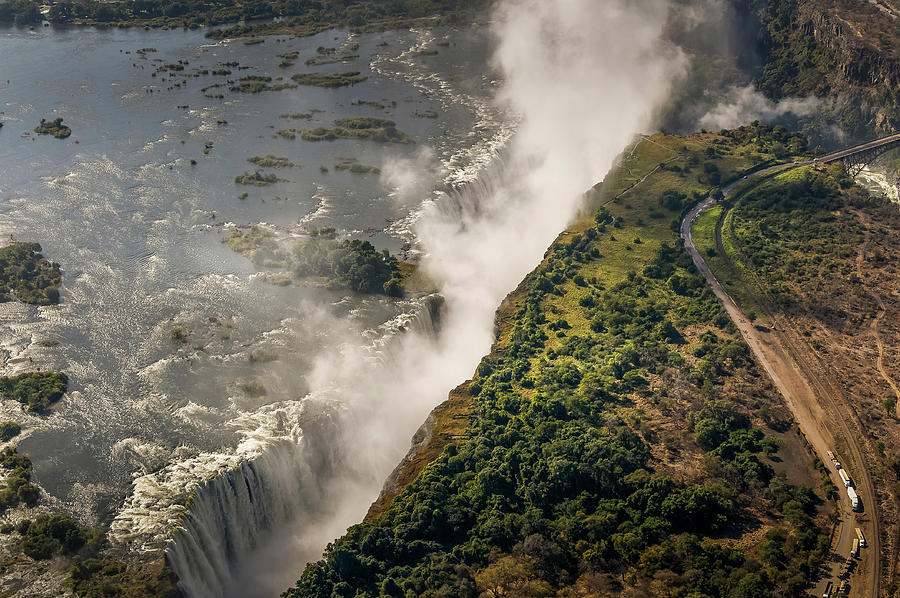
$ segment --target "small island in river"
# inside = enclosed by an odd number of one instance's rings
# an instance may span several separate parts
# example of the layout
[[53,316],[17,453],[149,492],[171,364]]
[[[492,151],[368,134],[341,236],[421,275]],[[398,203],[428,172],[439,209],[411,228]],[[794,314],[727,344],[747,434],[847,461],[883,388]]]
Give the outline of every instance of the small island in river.
[[48,260],[41,255],[42,247],[37,243],[15,242],[0,249],[0,303],[14,300],[37,305],[55,304],[59,302],[59,292],[58,288],[61,284],[61,277],[59,265]]
[[71,128],[63,124],[63,119],[59,117],[50,122],[48,122],[42,118],[39,125],[34,129],[34,132],[40,135],[51,135],[58,139],[64,139],[69,137],[72,133]]
[[334,120],[334,128],[328,129],[320,127],[312,130],[300,130],[301,139],[308,141],[330,141],[338,139],[360,139],[384,142],[407,144],[415,143],[412,137],[396,128],[396,123],[391,120],[368,117],[353,117]]

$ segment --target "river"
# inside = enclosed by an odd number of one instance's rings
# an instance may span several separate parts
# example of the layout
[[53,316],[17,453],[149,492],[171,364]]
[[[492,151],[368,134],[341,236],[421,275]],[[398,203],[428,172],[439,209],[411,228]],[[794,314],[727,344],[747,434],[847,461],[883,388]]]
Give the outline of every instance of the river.
[[[419,424],[450,387],[441,379],[415,397],[381,392],[365,398],[363,377],[394,359],[398,337],[411,329],[432,339],[436,299],[420,296],[392,300],[297,285],[284,287],[267,284],[253,265],[222,242],[233,225],[255,224],[294,237],[306,226],[334,226],[340,235],[366,239],[404,255],[415,255],[418,243],[411,229],[423,207],[436,201],[434,191],[471,181],[489,164],[510,134],[512,120],[490,102],[493,81],[485,73],[488,37],[473,30],[404,31],[356,36],[332,30],[310,38],[270,37],[253,46],[239,40],[210,43],[201,32],[48,27],[0,32],[0,235],[42,243],[45,256],[61,264],[64,279],[60,305],[40,308],[14,303],[0,304],[0,364],[4,375],[45,368],[68,372],[71,390],[50,416],[32,416],[10,401],[2,403],[0,417],[23,424],[19,447],[34,463],[34,480],[46,491],[41,507],[72,513],[84,524],[104,527],[121,554],[157,555],[168,545],[190,495],[226,479],[243,463],[280,461],[285,493],[312,488],[307,521],[299,521],[295,504],[247,525],[277,527],[297,540],[284,576],[255,591],[270,596],[287,586],[305,561],[320,554],[325,542],[361,516]],[[322,127],[349,115],[388,118],[417,141],[410,146],[346,140],[316,143],[278,136],[278,129]],[[360,71],[368,80],[335,90],[307,86],[251,95],[207,86],[246,75],[282,76],[308,72]],[[286,181],[260,188],[235,185],[234,176],[254,169],[247,157],[281,155],[300,166],[276,171]],[[357,437],[378,436],[369,458],[347,465],[340,438],[349,417]],[[62,117],[74,133],[65,141],[31,133],[40,119]],[[383,168],[382,177],[334,170],[344,158]],[[336,504],[324,488],[332,477],[357,494],[347,504]],[[306,58],[328,59],[319,46],[360,57],[333,64],[305,66]],[[269,537],[255,529],[248,551],[265,550]],[[387,415],[398,413],[387,430],[365,429]],[[185,71],[152,73],[178,59],[186,62]],[[308,533],[313,513],[326,522],[317,534]],[[299,53],[292,67],[279,66],[290,51]],[[310,120],[281,118],[280,114],[313,113]],[[310,473],[311,453],[326,467]],[[184,577],[197,574],[186,561],[178,572]],[[187,336],[183,344],[172,339],[176,326]],[[210,74],[221,67],[234,71],[228,78]],[[346,479],[339,471],[345,465],[357,473]],[[472,364],[484,349],[474,346]]]

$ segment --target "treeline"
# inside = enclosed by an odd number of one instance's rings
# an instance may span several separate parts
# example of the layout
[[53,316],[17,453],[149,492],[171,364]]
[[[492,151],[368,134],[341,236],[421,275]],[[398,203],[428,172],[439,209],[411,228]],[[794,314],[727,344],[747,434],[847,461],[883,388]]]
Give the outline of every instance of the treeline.
[[[812,522],[818,498],[810,490],[789,486],[762,457],[776,452],[778,444],[753,427],[743,405],[715,397],[729,375],[753,368],[749,351],[681,247],[664,243],[646,267],[610,284],[591,276],[606,246],[617,240],[606,229],[618,220],[601,211],[594,227],[555,246],[545,263],[528,278],[502,348],[483,360],[468,388],[476,407],[465,436],[450,445],[375,520],[352,527],[346,536],[328,546],[323,560],[309,566],[285,598],[344,597],[613,596],[632,586],[648,594],[754,597],[802,596],[828,546],[828,539]],[[672,384],[688,387],[697,400],[688,415],[693,443],[709,455],[712,477],[685,481],[660,471],[651,450],[664,433],[640,417],[624,418],[636,396],[672,405],[664,390],[651,391],[651,380],[663,374],[676,377]],[[766,532],[762,545],[744,548],[704,537],[736,532],[752,518],[747,506],[754,503],[783,514],[783,522]],[[695,345],[693,366],[678,349],[685,343],[683,330],[713,321],[714,327]]]
[[770,154],[779,159],[806,154],[809,150],[807,138],[800,132],[792,131],[782,125],[772,125],[755,121],[749,125],[742,126],[732,130],[722,130],[720,134],[742,146],[754,146],[757,151]]
[[[344,26],[359,28],[373,23],[401,19],[418,19],[437,16],[447,20],[456,20],[488,5],[490,0],[342,0],[253,0],[241,2],[226,0],[134,0],[119,2],[60,2],[52,6],[46,19],[55,23],[79,22],[113,24],[131,24],[155,27],[185,27],[212,26],[235,22],[282,17],[293,17],[280,26],[309,28],[313,31]],[[0,4],[0,23],[32,24],[41,22],[40,3],[33,0],[3,0]],[[256,30],[249,24],[243,29],[231,31],[231,35],[242,35]]]
[[23,26],[40,23],[42,19],[40,11],[40,3],[33,0],[4,0],[0,2],[0,23],[5,24],[12,24]]

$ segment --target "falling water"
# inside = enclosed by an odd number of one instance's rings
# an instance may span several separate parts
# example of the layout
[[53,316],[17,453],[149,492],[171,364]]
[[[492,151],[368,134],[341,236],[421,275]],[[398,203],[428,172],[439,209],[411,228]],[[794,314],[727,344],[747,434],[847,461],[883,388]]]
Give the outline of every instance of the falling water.
[[[179,579],[179,588],[190,598],[210,598],[275,594],[295,580],[297,566],[320,555],[323,544],[319,538],[304,537],[304,528],[336,518],[344,493],[359,491],[358,484],[366,474],[353,476],[355,444],[341,440],[354,438],[353,431],[363,425],[346,401],[328,398],[331,393],[321,393],[275,406],[267,413],[265,446],[257,457],[240,463],[237,467],[197,487],[190,497],[186,510],[166,551],[167,560]],[[371,357],[371,365],[378,369],[403,367],[401,345],[405,337],[413,335],[420,339],[434,339],[437,335],[443,301],[439,295],[431,294],[411,301],[412,309],[368,333],[375,337],[366,349]],[[273,549],[281,552],[276,560],[280,563],[285,551],[295,553],[293,567],[275,568],[268,578],[272,587],[259,587],[260,572],[247,570],[259,567]],[[245,581],[252,576],[256,588],[250,589]],[[326,534],[329,538],[343,531],[339,528]],[[351,475],[334,476],[337,470]],[[366,480],[365,486],[371,486],[373,480]]]

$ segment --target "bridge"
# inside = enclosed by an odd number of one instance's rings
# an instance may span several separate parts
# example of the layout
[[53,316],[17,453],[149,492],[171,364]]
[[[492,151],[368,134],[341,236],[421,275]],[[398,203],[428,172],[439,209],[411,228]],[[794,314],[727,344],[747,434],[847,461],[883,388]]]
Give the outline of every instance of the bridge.
[[857,174],[867,165],[883,154],[900,146],[900,133],[899,133],[840,150],[817,158],[812,162],[828,163],[840,161],[851,174]]

